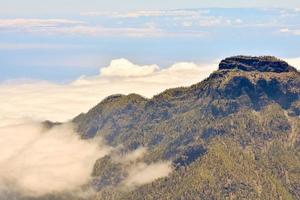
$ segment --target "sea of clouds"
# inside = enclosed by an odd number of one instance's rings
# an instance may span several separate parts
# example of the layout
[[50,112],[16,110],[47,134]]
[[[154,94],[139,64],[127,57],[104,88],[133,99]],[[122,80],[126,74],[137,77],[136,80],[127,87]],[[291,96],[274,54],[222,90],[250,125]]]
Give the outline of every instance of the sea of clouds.
[[212,71],[216,69],[217,64],[207,65],[200,65],[186,62],[178,63],[166,68],[161,68],[156,65],[137,65],[125,59],[112,60],[109,66],[101,68],[99,75],[93,76],[83,76],[67,84],[59,84],[43,81],[32,80],[30,81],[6,81],[0,85],[0,126],[10,123],[15,123],[16,120],[39,120],[66,121],[74,117],[82,112],[86,112],[93,106],[97,104],[106,97],[113,94],[122,94],[137,93],[146,97],[150,97],[161,92],[166,89],[174,87],[187,86],[199,82],[208,76]]
[[[83,76],[74,81],[67,84],[58,84],[41,81],[13,81],[0,84],[0,198],[12,193],[27,196],[41,196],[52,193],[70,192],[75,191],[84,185],[89,183],[91,179],[91,174],[96,160],[114,151],[114,148],[108,146],[99,137],[92,140],[82,140],[76,132],[72,124],[67,121],[80,113],[85,112],[107,96],[116,93],[126,94],[135,92],[145,96],[150,97],[170,87],[185,86],[198,82],[207,77],[213,69],[205,66],[201,66],[193,63],[178,63],[164,69],[156,65],[136,65],[125,59],[118,59],[111,62],[109,66],[102,68],[99,75],[91,77]],[[118,161],[125,165],[129,175],[119,185],[130,188],[151,182],[158,178],[166,176],[171,172],[171,163],[166,161],[148,164],[138,160],[148,151],[144,148],[140,148],[135,151],[118,157]],[[49,129],[40,122],[44,120],[67,122]]]

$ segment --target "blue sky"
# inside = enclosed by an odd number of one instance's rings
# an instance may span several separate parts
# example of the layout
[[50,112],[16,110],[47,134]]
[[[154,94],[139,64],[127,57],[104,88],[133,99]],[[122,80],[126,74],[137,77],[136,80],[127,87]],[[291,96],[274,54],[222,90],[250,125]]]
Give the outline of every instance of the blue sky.
[[108,65],[111,60],[119,58],[125,58],[139,64],[159,64],[162,68],[177,62],[184,61],[199,63],[206,63],[229,56],[238,54],[257,55],[273,55],[283,58],[300,58],[300,1],[292,0],[284,1],[233,1],[194,1],[162,1],[155,0],[150,2],[126,0],[98,1],[61,0],[43,1],[28,0],[24,1],[15,0],[5,1],[0,0],[0,82],[12,79],[36,79],[62,82],[76,79],[82,75],[94,75],[99,73],[99,69]]

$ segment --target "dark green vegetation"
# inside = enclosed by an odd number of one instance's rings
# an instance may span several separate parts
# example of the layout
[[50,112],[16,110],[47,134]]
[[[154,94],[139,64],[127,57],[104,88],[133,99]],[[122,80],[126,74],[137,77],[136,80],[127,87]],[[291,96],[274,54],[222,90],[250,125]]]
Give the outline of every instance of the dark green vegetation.
[[300,73],[285,62],[272,57],[250,57],[238,56],[221,61],[219,70],[211,74],[209,78],[190,87],[170,89],[150,99],[144,98],[136,94],[110,96],[85,114],[81,114],[73,120],[84,139],[91,139],[96,136],[103,136],[110,145],[117,147],[122,145],[119,151],[128,152],[143,146],[149,148],[142,160],[148,164],[162,160],[171,160],[173,167],[173,173],[169,176],[138,187],[133,190],[126,190],[118,185],[126,176],[123,167],[108,156],[98,160],[93,173],[94,179],[92,185],[99,191],[91,199],[245,199],[300,199]]

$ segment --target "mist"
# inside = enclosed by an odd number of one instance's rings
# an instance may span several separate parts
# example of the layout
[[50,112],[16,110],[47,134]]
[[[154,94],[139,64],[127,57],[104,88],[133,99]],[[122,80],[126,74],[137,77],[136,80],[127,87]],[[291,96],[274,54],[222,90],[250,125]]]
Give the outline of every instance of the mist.
[[125,187],[130,189],[134,189],[136,187],[146,184],[150,183],[158,179],[163,177],[167,177],[172,171],[172,165],[170,161],[160,161],[152,163],[147,163],[143,161],[149,150],[145,147],[141,146],[135,150],[127,153],[127,154],[120,156],[115,156],[114,161],[117,162],[122,163],[125,167],[126,165],[127,176],[121,183],[121,187]]
[[109,153],[110,148],[101,143],[97,138],[92,141],[81,140],[71,124],[60,125],[50,129],[46,129],[41,123],[35,122],[27,122],[21,124],[9,125],[0,127],[0,192],[5,191],[9,193],[13,192],[28,196],[40,196],[51,193],[56,193],[75,190],[88,183],[91,177],[90,177],[95,161],[100,158]]
[[148,164],[141,162],[134,165],[129,169],[129,176],[124,180],[124,184],[129,187],[139,186],[145,184],[150,183],[154,181],[159,178],[166,177],[172,172],[171,163],[169,162],[161,162],[150,164]]
[[160,68],[156,65],[137,65],[125,59],[111,60],[110,65],[101,68],[100,73],[94,76],[83,76],[66,84],[60,84],[44,81],[33,80],[29,81],[8,81],[4,83],[0,82],[0,126],[18,120],[23,120],[27,118],[36,120],[67,121],[73,118],[82,112],[86,112],[103,99],[112,94],[123,94],[136,93],[149,98],[169,88],[183,86],[188,86],[204,79],[216,68],[217,64],[201,65],[193,63],[177,63],[166,68]]

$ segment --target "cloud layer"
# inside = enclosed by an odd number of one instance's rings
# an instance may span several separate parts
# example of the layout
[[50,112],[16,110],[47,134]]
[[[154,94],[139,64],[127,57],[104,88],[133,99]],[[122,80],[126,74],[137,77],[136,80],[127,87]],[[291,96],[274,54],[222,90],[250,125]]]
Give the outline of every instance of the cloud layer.
[[0,198],[3,191],[8,191],[30,196],[39,196],[45,194],[76,190],[81,186],[87,183],[90,179],[90,174],[96,159],[100,158],[111,150],[103,145],[99,146],[100,143],[96,141],[89,141],[81,140],[75,132],[70,124],[56,127],[50,130],[46,130],[40,123],[31,122],[10,126],[5,126],[0,128]]
[[70,20],[66,19],[29,19],[21,18],[17,18],[15,19],[0,19],[0,28],[6,28],[10,27],[21,28],[25,28],[44,27],[58,27],[63,26],[78,25],[82,25],[85,23],[81,21]]
[[117,154],[113,156],[114,162],[121,163],[125,168],[128,175],[126,177],[118,186],[123,188],[130,189],[137,187],[144,184],[150,183],[158,179],[163,177],[167,177],[172,171],[172,165],[170,161],[160,161],[153,163],[148,164],[142,161],[144,157],[147,153],[147,148],[143,147],[140,147],[135,150],[124,155]]
[[297,57],[293,58],[288,58],[283,60],[285,60],[292,66],[293,66],[298,69],[299,72],[300,70],[300,57]]
[[153,37],[176,36],[187,36],[191,35],[196,36],[202,36],[205,34],[201,31],[194,31],[186,30],[174,31],[168,30],[158,27],[153,23],[149,22],[141,23],[135,26],[129,24],[125,25],[121,23],[115,22],[118,25],[110,26],[106,26],[100,23],[94,23],[87,21],[81,21],[65,19],[42,19],[20,18],[14,19],[0,19],[0,33],[35,34],[45,36],[77,36],[100,37],[135,37],[139,38],[144,37]]
[[[190,9],[168,10],[147,10],[125,11],[105,11],[99,12],[95,11],[79,13],[79,16],[67,18],[14,18],[0,19],[0,32],[17,33],[21,34],[26,33],[53,36],[68,36],[121,37],[164,37],[168,36],[175,37],[181,36],[210,37],[210,33],[214,33],[218,29],[222,35],[226,28],[246,28],[247,29],[255,27],[266,31],[270,28],[276,28],[279,32],[299,35],[299,27],[298,23],[300,15],[296,9],[252,9],[252,14],[247,10],[240,9],[238,13],[234,8],[231,15],[226,9],[211,9]],[[253,13],[256,17],[252,18]],[[237,29],[234,31],[240,31]]]
[[159,93],[168,88],[183,86],[187,86],[199,82],[208,76],[216,68],[217,64],[201,65],[186,62],[177,63],[167,68],[162,69],[155,65],[142,65],[134,64],[124,58],[117,60],[113,60],[110,65],[102,69],[100,74],[96,76],[90,77],[83,76],[68,84],[60,85],[42,81],[22,82],[8,82],[0,85],[0,126],[22,119],[27,119],[65,121],[70,119],[82,112],[86,112],[93,106],[109,95],[121,93],[123,94],[136,93],[149,97]]
[[145,76],[153,74],[155,71],[159,70],[159,67],[156,65],[149,65],[141,66],[134,64],[129,61],[125,59],[119,59],[117,60],[113,60],[109,66],[101,69],[101,75],[105,77],[128,77],[141,76]]
[[[89,182],[94,162],[114,149],[103,145],[97,141],[84,141],[79,139],[71,124],[55,127],[48,131],[38,123],[32,121],[50,120],[55,121],[67,121],[81,112],[85,112],[100,101],[109,95],[117,93],[138,93],[150,97],[168,88],[180,86],[187,86],[200,81],[209,75],[216,65],[198,65],[194,63],[182,62],[163,69],[156,65],[141,65],[135,64],[125,59],[112,60],[108,66],[101,69],[99,75],[90,77],[83,76],[72,82],[63,85],[40,81],[13,81],[0,84],[0,197],[6,193],[15,193],[23,195],[35,196],[77,190],[81,186]],[[140,148],[135,151],[119,157],[123,165],[127,166],[128,176],[120,185],[131,188],[143,184],[149,183],[158,178],[167,176],[172,170],[170,162],[163,162],[148,164],[141,161],[147,150],[144,148]]]
[[155,163],[148,165],[144,163],[139,163],[131,167],[129,171],[129,175],[125,180],[124,182],[126,186],[130,187],[137,186],[153,182],[154,181],[159,178],[165,177],[169,175],[172,171],[171,164],[170,162],[161,162],[159,163]]
[[106,27],[99,24],[94,24],[83,21],[64,19],[45,19],[18,18],[14,19],[0,19],[0,32],[17,33],[45,34],[46,35],[74,35],[78,36],[83,35],[99,37],[108,36],[121,36],[136,37],[161,36],[165,34],[162,30],[150,26],[136,27]]
[[282,28],[284,29],[280,29],[281,34],[282,33],[295,35],[297,35],[295,36],[300,35],[300,29],[296,29]]

